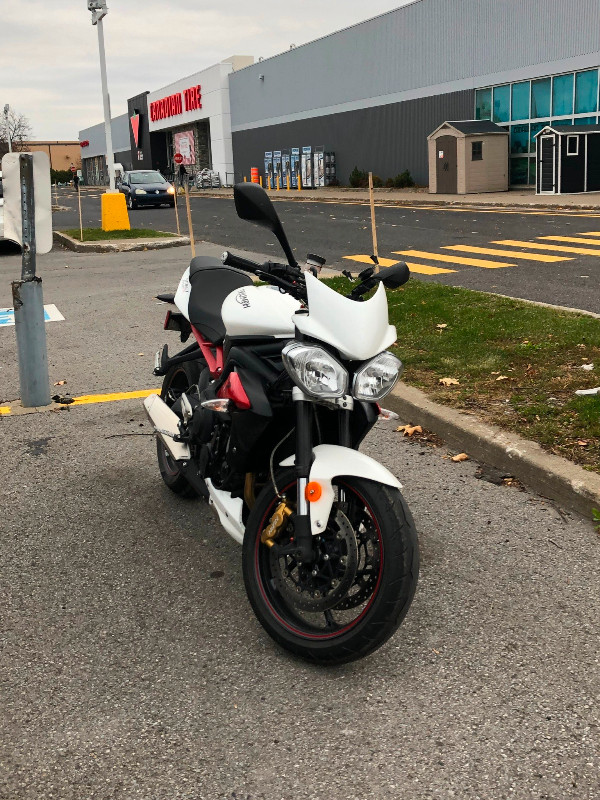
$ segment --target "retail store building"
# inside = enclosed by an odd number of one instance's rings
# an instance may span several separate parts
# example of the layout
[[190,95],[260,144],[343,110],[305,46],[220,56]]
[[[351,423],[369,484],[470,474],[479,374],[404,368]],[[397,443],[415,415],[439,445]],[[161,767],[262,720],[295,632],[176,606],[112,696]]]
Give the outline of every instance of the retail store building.
[[509,174],[511,186],[536,185],[535,134],[547,125],[590,125],[599,122],[600,4],[597,0],[442,0],[419,0],[403,7],[233,72],[229,77],[232,137],[236,181],[250,174],[250,167],[263,167],[266,153],[318,148],[335,153],[337,176],[344,185],[355,165],[386,179],[408,169],[419,185],[428,183],[427,136],[446,120],[491,120],[506,129],[510,135]]

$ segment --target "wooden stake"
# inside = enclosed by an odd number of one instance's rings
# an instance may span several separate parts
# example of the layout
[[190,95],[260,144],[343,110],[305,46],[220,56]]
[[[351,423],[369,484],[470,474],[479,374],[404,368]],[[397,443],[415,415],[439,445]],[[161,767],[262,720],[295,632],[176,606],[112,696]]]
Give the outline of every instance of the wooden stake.
[[174,195],[174,205],[176,220],[177,229],[177,233],[179,236],[181,235],[179,215],[178,213],[177,194],[177,190],[176,186],[173,186],[174,190],[175,190]]
[[[373,256],[378,259],[378,249],[376,225],[375,212],[373,188],[373,177],[372,172],[369,172],[369,191],[370,199],[371,219],[373,246]],[[378,260],[375,262],[375,270],[377,274],[380,270]]]
[[195,244],[192,223],[190,204],[189,195],[189,187],[186,181],[185,190],[185,195],[187,215],[189,233],[190,239],[192,258],[196,257],[195,256]]
[[80,189],[78,185],[77,189],[78,199],[79,212],[80,230],[80,241],[83,242],[82,220],[81,200]]

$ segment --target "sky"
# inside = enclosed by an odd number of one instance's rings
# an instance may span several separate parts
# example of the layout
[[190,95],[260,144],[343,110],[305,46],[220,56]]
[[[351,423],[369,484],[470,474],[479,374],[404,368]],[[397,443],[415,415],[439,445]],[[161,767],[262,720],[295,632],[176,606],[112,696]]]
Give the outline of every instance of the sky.
[[[335,31],[406,4],[412,0],[231,0],[172,0],[108,0],[109,13],[104,21],[108,79],[112,116],[127,112],[127,98],[146,90],[153,91],[175,80],[212,65],[234,54],[268,57]],[[78,139],[78,131],[103,120],[97,33],[85,0],[0,0],[0,108],[7,102],[17,112],[28,116],[34,140]]]

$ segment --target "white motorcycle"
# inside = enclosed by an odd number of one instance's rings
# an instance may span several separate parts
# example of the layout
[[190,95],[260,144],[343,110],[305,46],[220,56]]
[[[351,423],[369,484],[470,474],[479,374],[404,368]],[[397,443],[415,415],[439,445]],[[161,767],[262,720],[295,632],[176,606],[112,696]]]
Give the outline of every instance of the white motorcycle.
[[[226,252],[220,261],[204,257],[193,258],[174,295],[158,296],[178,307],[168,311],[164,329],[179,331],[182,343],[192,338],[193,343],[175,356],[169,356],[167,344],[157,353],[155,375],[165,376],[161,394],[146,398],[145,409],[157,432],[158,463],[163,480],[172,491],[184,496],[201,495],[216,511],[223,527],[241,545],[246,592],[259,622],[277,643],[303,658],[329,666],[351,661],[371,653],[394,633],[407,613],[416,588],[419,558],[416,530],[395,475],[357,449],[381,413],[378,403],[394,387],[402,363],[386,349],[396,341],[396,329],[389,324],[385,286],[392,289],[408,281],[409,271],[403,263],[376,273],[373,267],[364,270],[347,298],[316,278],[325,259],[309,254],[307,272],[298,266],[275,210],[266,193],[256,184],[240,184],[233,189],[238,216],[270,229],[279,240],[289,262],[258,264]],[[270,285],[254,285],[249,273]],[[364,302],[362,297],[377,286],[374,296]]]

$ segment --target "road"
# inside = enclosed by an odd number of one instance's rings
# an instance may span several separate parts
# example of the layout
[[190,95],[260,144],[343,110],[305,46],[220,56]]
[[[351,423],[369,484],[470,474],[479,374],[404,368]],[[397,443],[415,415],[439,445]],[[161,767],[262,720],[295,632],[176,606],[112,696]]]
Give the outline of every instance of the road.
[[[422,558],[420,587],[404,625],[386,646],[362,663],[327,671],[303,664],[275,647],[256,622],[244,596],[239,547],[220,530],[206,505],[178,500],[160,483],[153,441],[139,401],[121,401],[20,416],[0,416],[1,525],[0,644],[0,799],[31,800],[42,798],[118,800],[402,800],[595,800],[598,796],[598,537],[591,526],[534,495],[477,479],[475,462],[451,463],[444,449],[404,440],[388,423],[379,424],[363,447],[400,477],[419,530]],[[177,347],[176,335],[161,330],[165,309],[153,295],[174,287],[189,257],[188,247],[123,255],[82,255],[57,250],[39,259],[46,303],[55,303],[66,320],[47,324],[51,382],[68,381],[55,391],[74,394],[153,388],[152,353],[164,340]],[[0,328],[0,400],[18,396],[14,328]],[[0,258],[0,306],[10,305],[10,280],[19,273],[19,256]]]
[[[379,254],[390,262],[403,259],[408,262],[415,277],[595,312],[600,311],[600,214],[593,215],[588,212],[529,212],[521,210],[476,210],[432,208],[424,204],[418,208],[381,206],[377,208]],[[277,201],[277,208],[298,258],[309,252],[321,253],[333,268],[357,270],[364,265],[353,256],[366,260],[372,251],[369,207],[353,203],[292,202]],[[228,247],[271,253],[273,258],[281,258],[279,246],[270,234],[237,218],[232,200],[191,196],[192,218],[196,237]],[[172,231],[176,229],[174,212],[169,208],[137,210],[131,213],[131,225]],[[79,226],[75,198],[71,190],[63,190],[62,204],[70,209],[54,214],[54,226],[61,229]],[[84,225],[99,225],[100,201],[98,190],[87,190],[82,194]],[[185,216],[182,212],[182,226],[186,229]]]

